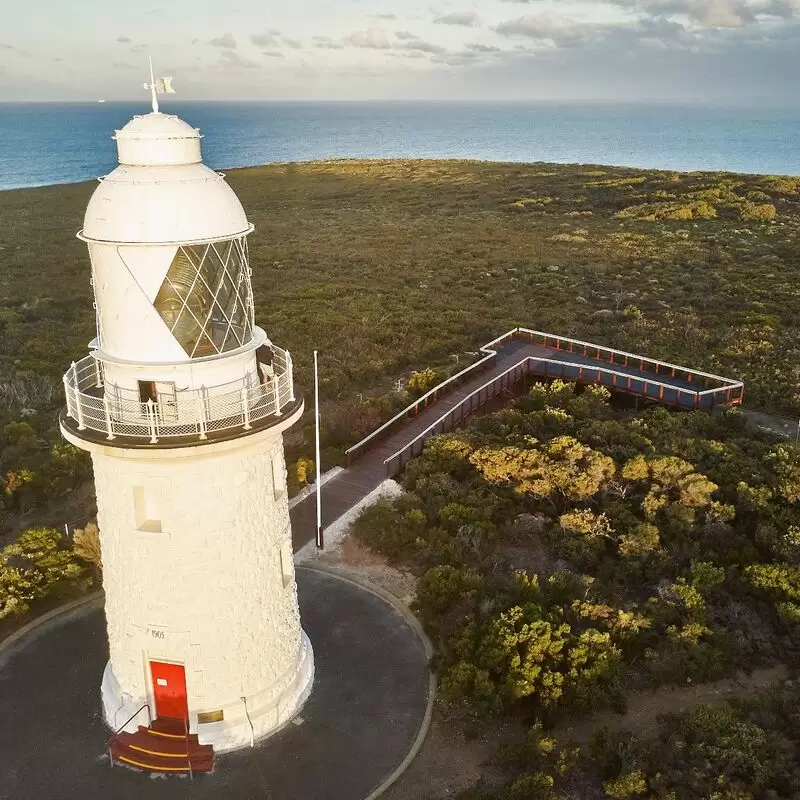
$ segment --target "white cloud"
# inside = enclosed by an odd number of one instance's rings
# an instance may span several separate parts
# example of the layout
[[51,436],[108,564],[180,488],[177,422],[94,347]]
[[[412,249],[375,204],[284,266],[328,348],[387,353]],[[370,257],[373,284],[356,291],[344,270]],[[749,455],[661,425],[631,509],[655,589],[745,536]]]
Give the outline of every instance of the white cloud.
[[435,24],[453,25],[469,27],[476,27],[479,23],[479,17],[477,12],[455,12],[440,16],[433,20]]
[[417,51],[422,53],[437,54],[442,54],[446,52],[446,48],[421,39],[416,38],[396,45],[397,49],[413,51]]
[[372,27],[365,30],[355,31],[345,38],[345,43],[354,47],[372,49],[390,49],[391,47],[387,33],[383,28],[377,27]]
[[277,46],[280,40],[281,34],[279,30],[272,29],[264,32],[265,33],[251,35],[251,42],[257,46],[262,47],[270,47]]
[[213,46],[226,49],[233,50],[237,48],[237,42],[231,33],[226,33],[221,36],[212,39],[207,43]]
[[221,53],[220,58],[216,67],[226,70],[261,69],[263,65],[257,61],[244,57],[232,50],[228,49]]

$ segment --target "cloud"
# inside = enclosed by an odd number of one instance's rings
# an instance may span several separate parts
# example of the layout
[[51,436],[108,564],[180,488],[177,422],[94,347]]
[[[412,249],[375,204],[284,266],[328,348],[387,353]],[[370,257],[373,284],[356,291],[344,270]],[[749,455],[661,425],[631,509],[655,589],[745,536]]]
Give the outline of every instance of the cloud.
[[365,30],[355,31],[345,38],[345,43],[351,46],[361,48],[382,50],[391,48],[387,33],[384,29],[377,27],[373,27]]
[[380,13],[375,15],[376,19],[387,20],[394,20],[398,17],[393,13]]
[[562,43],[573,42],[580,37],[578,25],[564,18],[549,14],[539,14],[537,15],[526,15],[501,23],[494,28],[497,33],[503,36],[515,38],[526,38],[541,41],[552,41],[557,44]]
[[395,31],[395,37],[400,40],[406,40],[418,38],[416,35],[408,31]]
[[279,50],[262,50],[262,55],[273,58],[285,58],[285,54]]
[[235,50],[237,47],[237,42],[231,33],[226,33],[221,36],[209,40],[208,44],[213,46],[230,50]]
[[112,65],[114,69],[123,70],[130,70],[139,69],[141,65],[137,65],[127,62],[114,62]]
[[125,36],[119,36],[116,38],[116,42],[121,43],[131,43],[132,41],[131,37]]
[[398,49],[403,50],[416,51],[421,53],[438,54],[443,54],[447,52],[445,48],[430,42],[416,38],[395,46]]
[[479,18],[476,12],[454,12],[436,18],[432,21],[437,24],[453,25],[471,27],[476,27],[479,23]]
[[478,43],[470,43],[465,46],[465,49],[477,53],[493,53],[502,52],[500,48],[495,46]]
[[0,50],[3,50],[15,53],[17,55],[26,58],[31,58],[32,54],[28,50],[22,49],[13,45],[6,43],[0,43]]
[[282,35],[280,31],[275,29],[271,29],[259,34],[255,34],[250,37],[252,43],[259,47],[277,48],[284,46],[294,49],[303,49],[303,44],[301,40],[293,39]]
[[232,50],[225,50],[220,56],[218,67],[224,70],[259,69],[264,65],[251,59],[244,57]]
[[326,49],[339,50],[344,48],[344,44],[337,42],[326,36],[314,36],[313,39],[314,44],[313,46],[317,48]]
[[250,37],[253,44],[260,47],[270,47],[277,46],[279,43],[281,34],[279,30],[271,29],[259,34],[255,34]]

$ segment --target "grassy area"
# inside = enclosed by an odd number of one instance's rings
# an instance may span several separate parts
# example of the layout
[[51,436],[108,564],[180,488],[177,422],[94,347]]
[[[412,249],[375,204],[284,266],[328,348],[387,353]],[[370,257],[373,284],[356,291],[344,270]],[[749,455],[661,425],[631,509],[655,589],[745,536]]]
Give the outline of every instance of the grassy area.
[[[275,341],[293,351],[301,390],[309,391],[312,349],[320,349],[327,466],[402,399],[391,393],[395,380],[420,367],[452,368],[454,359],[513,325],[524,324],[632,350],[745,379],[749,405],[800,414],[798,362],[800,291],[794,282],[800,260],[800,179],[702,173],[682,174],[589,166],[527,165],[440,161],[343,161],[269,166],[231,171],[228,176],[257,229],[250,240],[258,319]],[[17,433],[0,441],[0,471],[5,481],[5,528],[63,522],[66,499],[62,485],[52,492],[46,479],[9,494],[6,476],[21,469],[61,469],[64,458],[52,467],[56,412],[61,400],[60,376],[71,360],[82,356],[95,331],[86,247],[74,238],[94,183],[0,192],[3,267],[0,275],[0,428],[24,418],[34,432],[33,443],[20,451]],[[290,443],[293,458],[307,451],[299,433]],[[90,499],[68,513],[79,518]]]

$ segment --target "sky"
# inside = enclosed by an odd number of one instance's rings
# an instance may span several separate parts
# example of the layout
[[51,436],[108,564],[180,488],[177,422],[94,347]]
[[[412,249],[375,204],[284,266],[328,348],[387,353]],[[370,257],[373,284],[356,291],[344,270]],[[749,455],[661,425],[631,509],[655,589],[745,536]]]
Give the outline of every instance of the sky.
[[406,0],[171,0],[163,5],[149,0],[122,3],[105,0],[0,0],[0,101],[39,100],[128,100],[146,97],[147,57],[152,56],[157,75],[172,75],[179,100],[372,100],[673,102],[797,107],[800,102],[800,0],[445,0],[429,3]]

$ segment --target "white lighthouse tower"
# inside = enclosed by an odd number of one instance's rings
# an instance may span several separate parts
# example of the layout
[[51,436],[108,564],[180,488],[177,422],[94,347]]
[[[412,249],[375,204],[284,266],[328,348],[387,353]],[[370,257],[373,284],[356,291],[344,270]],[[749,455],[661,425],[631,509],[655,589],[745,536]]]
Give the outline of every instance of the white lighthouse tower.
[[218,751],[248,745],[289,721],[307,697],[313,680],[313,651],[300,625],[293,564],[282,433],[300,417],[304,403],[294,395],[291,357],[255,325],[247,240],[253,228],[225,179],[202,163],[199,132],[176,117],[155,112],[135,118],[115,134],[120,166],[102,179],[89,204],[80,238],[89,245],[98,332],[88,356],[73,364],[64,377],[67,405],[60,422],[64,437],[92,455],[96,486],[110,657],[102,679],[102,701],[108,726],[134,731],[149,718],[176,722]]

